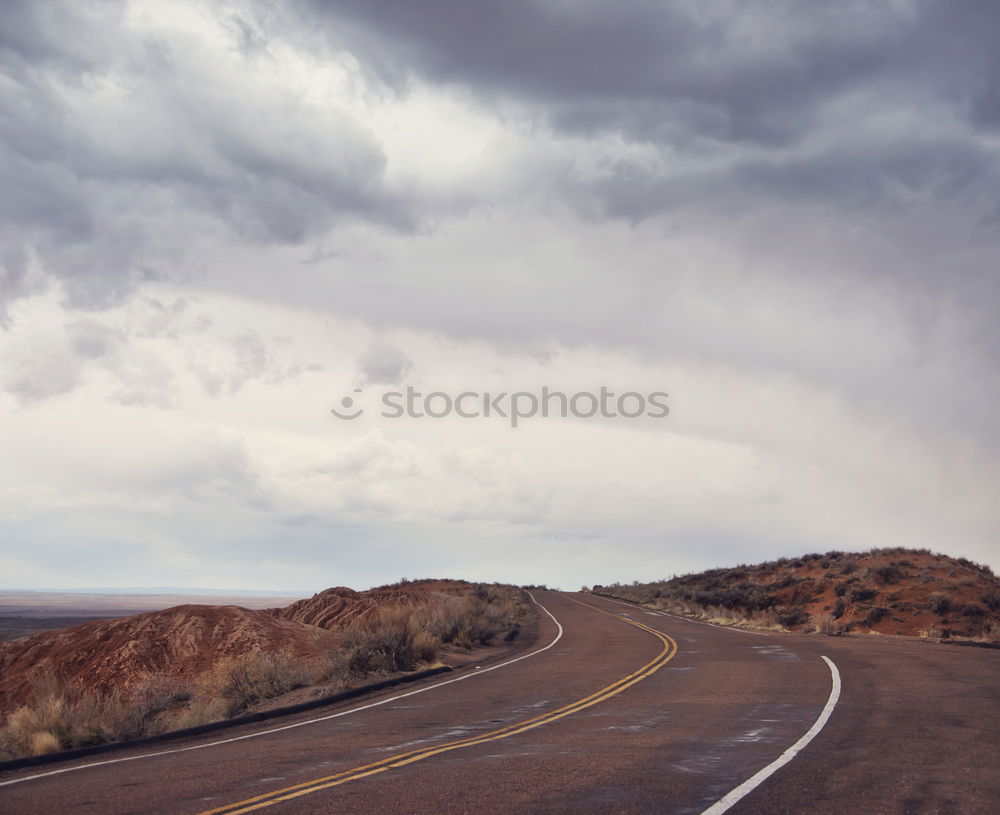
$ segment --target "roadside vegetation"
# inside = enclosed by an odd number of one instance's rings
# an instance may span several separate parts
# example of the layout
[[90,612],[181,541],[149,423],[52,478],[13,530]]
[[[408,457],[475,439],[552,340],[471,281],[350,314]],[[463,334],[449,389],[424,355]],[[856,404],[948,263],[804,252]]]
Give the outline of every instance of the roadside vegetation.
[[147,676],[130,686],[99,695],[43,674],[35,683],[33,701],[14,710],[0,729],[0,761],[148,736],[228,719],[280,701],[283,696],[301,688],[313,688],[313,697],[332,694],[374,678],[435,666],[443,649],[469,650],[478,647],[515,641],[529,614],[526,594],[511,586],[474,584],[467,594],[438,599],[423,606],[390,605],[351,622],[342,630],[337,649],[328,651],[318,660],[305,661],[280,653],[249,653],[219,659],[209,671],[190,677]]
[[887,548],[858,553],[836,551],[689,574],[649,583],[616,584],[593,587],[592,592],[676,614],[720,624],[768,630],[791,630],[836,635],[849,632],[895,634],[941,639],[962,639],[983,642],[1000,642],[1000,582],[987,566],[922,550]]

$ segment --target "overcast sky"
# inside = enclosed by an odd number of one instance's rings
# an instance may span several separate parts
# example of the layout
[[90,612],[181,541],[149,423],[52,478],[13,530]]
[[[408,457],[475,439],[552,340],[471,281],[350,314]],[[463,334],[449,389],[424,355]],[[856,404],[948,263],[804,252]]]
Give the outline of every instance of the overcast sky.
[[[1000,567],[1000,375],[1000,7],[991,2],[845,0],[840,3],[562,0],[266,2],[5,2],[0,30],[0,584],[7,587],[174,586],[317,590],[433,575],[577,587],[838,548],[922,546]],[[409,386],[425,392],[668,392],[667,418],[485,418],[383,418],[380,394]],[[338,420],[346,396],[363,415]]]

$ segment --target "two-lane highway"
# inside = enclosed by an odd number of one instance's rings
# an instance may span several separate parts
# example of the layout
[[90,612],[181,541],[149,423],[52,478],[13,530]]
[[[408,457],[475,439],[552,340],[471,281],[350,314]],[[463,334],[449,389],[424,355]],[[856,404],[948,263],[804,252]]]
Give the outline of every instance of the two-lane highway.
[[537,643],[517,660],[487,672],[462,674],[284,722],[168,745],[161,754],[87,766],[85,762],[53,767],[57,775],[26,769],[0,777],[0,812],[200,813],[273,812],[636,812],[701,813],[779,758],[814,726],[831,699],[831,670],[820,656],[829,655],[843,676],[843,693],[824,726],[801,751],[733,806],[731,812],[955,811],[993,812],[998,801],[996,732],[998,652],[896,641],[751,634],[655,614],[597,597],[541,592]]

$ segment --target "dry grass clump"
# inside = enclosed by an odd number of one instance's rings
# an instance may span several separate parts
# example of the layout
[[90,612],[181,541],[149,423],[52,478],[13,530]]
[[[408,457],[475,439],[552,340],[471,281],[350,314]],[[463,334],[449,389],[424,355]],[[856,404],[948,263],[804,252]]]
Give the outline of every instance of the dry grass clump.
[[173,730],[197,727],[225,720],[230,717],[231,704],[229,700],[222,697],[200,695],[193,698],[188,705],[177,711],[171,719],[167,730]]
[[525,603],[515,595],[480,586],[471,596],[452,599],[441,607],[433,610],[423,622],[429,632],[443,643],[452,643],[464,649],[490,644],[498,638],[505,642],[512,642],[520,633],[520,622],[526,613]]
[[189,689],[176,681],[157,676],[152,676],[128,690],[117,690],[102,697],[61,685],[52,677],[45,678],[36,685],[34,701],[13,711],[0,731],[0,757],[14,758],[152,735],[163,730],[162,714],[181,705],[191,697]]
[[952,631],[946,628],[939,628],[933,627],[919,631],[919,636],[937,640],[947,640],[964,641],[994,645],[1000,645],[1000,624],[995,621],[986,621],[977,633],[970,636],[954,635]]
[[60,745],[58,740],[50,731],[37,731],[32,734],[31,738],[30,755],[35,756],[39,756],[60,751]]
[[[401,607],[381,609],[376,619],[351,628],[346,632],[342,645],[346,669],[351,675],[364,676],[374,673],[390,673],[413,670],[422,658],[434,659],[439,642],[429,637],[425,631],[419,631],[410,611]],[[419,653],[417,639],[420,634]]]
[[467,649],[492,643],[498,639],[509,643],[519,635],[521,621],[527,612],[527,607],[519,593],[506,587],[479,586],[469,596],[449,598],[438,604],[416,611],[402,607],[383,608],[374,620],[364,620],[349,628],[345,634],[342,650],[344,667],[349,674],[359,676],[412,670],[420,665],[434,662],[442,645],[451,644]]
[[169,730],[206,724],[234,716],[259,703],[312,682],[314,670],[281,654],[251,654],[220,660],[193,688],[178,680],[160,676],[151,676],[129,689],[116,689],[101,696],[81,691],[73,685],[62,685],[51,678],[38,683],[33,701],[14,710],[0,729],[0,760],[4,760],[155,735]]
[[935,592],[931,594],[931,610],[936,614],[943,617],[954,610],[954,604],[949,596],[941,592]]
[[1000,624],[995,621],[990,621],[984,625],[979,635],[973,639],[980,642],[1000,643]]
[[205,707],[219,707],[220,699],[226,716],[234,716],[260,703],[284,694],[296,688],[311,684],[315,672],[302,663],[289,656],[278,653],[256,653],[228,657],[219,661],[201,680],[199,694]]
[[54,741],[59,748],[59,741],[55,734],[58,729],[63,729],[65,703],[61,697],[47,696],[38,701],[35,705],[18,707],[8,718],[5,726],[0,733],[0,749],[7,758],[29,755],[40,755],[35,750],[36,745],[48,747]]
[[814,628],[817,633],[833,636],[840,636],[845,632],[846,626],[838,617],[831,614],[814,615],[812,623]]

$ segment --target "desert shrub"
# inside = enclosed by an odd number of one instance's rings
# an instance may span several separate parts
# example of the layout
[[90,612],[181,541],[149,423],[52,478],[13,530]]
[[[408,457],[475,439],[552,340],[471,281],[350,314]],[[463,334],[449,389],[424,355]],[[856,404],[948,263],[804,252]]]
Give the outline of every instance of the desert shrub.
[[838,618],[831,614],[820,615],[813,620],[814,625],[818,633],[832,636],[838,636],[844,633],[844,627],[843,623],[839,622]]
[[946,595],[936,592],[931,596],[931,611],[940,616],[945,616],[953,610],[953,604],[950,598]]
[[992,591],[983,595],[981,600],[986,607],[991,610],[994,611],[1000,610],[1000,591]]
[[967,604],[963,606],[961,613],[965,616],[973,618],[985,617],[987,612],[984,607],[978,604]]
[[6,756],[11,758],[39,754],[34,752],[34,748],[55,741],[57,747],[61,747],[56,732],[63,727],[66,709],[65,701],[58,695],[47,695],[35,700],[34,704],[20,706],[9,715],[3,729],[0,733],[0,748]]
[[777,617],[779,623],[787,628],[803,624],[809,620],[809,614],[803,607],[795,607],[788,609],[779,611]]
[[39,731],[32,734],[30,744],[30,755],[35,756],[39,756],[60,751],[60,745],[58,739],[51,732],[45,731]]
[[468,648],[489,644],[500,636],[505,642],[512,642],[520,632],[520,618],[524,616],[525,608],[516,598],[493,592],[485,598],[480,597],[454,598],[428,615],[422,622],[428,633],[443,643],[453,643],[459,647]]
[[231,702],[223,697],[205,695],[195,697],[190,703],[176,713],[170,723],[172,729],[180,729],[199,726],[224,720],[230,717]]
[[10,757],[37,755],[62,749],[82,747],[151,735],[165,729],[160,715],[191,697],[185,686],[163,677],[151,677],[127,689],[116,689],[102,696],[83,692],[72,686],[62,686],[50,676],[37,686],[31,703],[20,707],[11,713],[0,733],[0,751]]
[[854,602],[858,603],[871,601],[879,594],[878,590],[870,588],[857,588],[852,591],[849,598]]
[[433,662],[442,644],[449,643],[465,648],[487,645],[500,638],[509,643],[520,633],[520,619],[526,612],[526,607],[519,597],[502,587],[477,586],[468,596],[451,598],[430,608],[416,612],[403,608],[384,610],[375,621],[353,627],[346,633],[343,644],[348,672],[357,675],[413,670],[420,662]]
[[728,610],[738,610],[744,612],[760,611],[776,606],[777,600],[773,595],[770,587],[764,587],[745,582],[734,586],[724,586],[695,592],[688,598],[702,607],[718,606]]
[[882,585],[892,585],[897,583],[903,578],[904,573],[898,566],[890,564],[873,569],[873,574],[876,580]]
[[993,621],[987,621],[984,625],[979,636],[984,641],[995,643],[1000,643],[1000,623]]
[[831,616],[835,619],[840,619],[843,615],[846,609],[846,605],[842,599],[838,599],[835,604],[832,611]]
[[228,704],[227,715],[235,715],[255,705],[299,687],[309,684],[311,677],[305,666],[300,662],[284,654],[269,652],[237,655],[221,659],[202,680],[202,689],[205,696],[224,699]]
[[191,689],[185,684],[169,677],[153,676],[145,679],[130,688],[118,688],[99,696],[95,694],[70,695],[70,729],[61,736],[73,747],[139,738],[160,732],[165,728],[160,716],[165,712],[176,708],[191,698]]
[[413,670],[417,660],[414,644],[416,629],[412,621],[410,612],[403,608],[383,609],[375,620],[349,628],[345,634],[342,645],[349,672],[362,677],[372,673],[386,673]]
[[372,619],[359,621],[344,632],[341,650],[329,652],[323,659],[303,662],[281,653],[245,654],[220,660],[192,687],[168,677],[151,676],[134,685],[97,695],[62,686],[51,677],[38,682],[32,702],[15,710],[0,729],[0,759],[17,757],[138,737],[223,720],[267,700],[308,684],[325,685],[331,692],[344,688],[353,677],[412,669],[435,659],[443,639],[469,648],[501,638],[508,643],[519,635],[522,618],[529,612],[521,591],[496,584],[475,586],[468,596],[432,602],[424,608],[394,607],[383,609]]
[[877,606],[870,609],[864,621],[864,625],[871,627],[886,618],[890,613],[889,609],[882,606]]
[[413,648],[414,656],[417,662],[432,663],[436,658],[442,642],[429,632],[420,630],[416,632],[413,638]]
[[957,562],[961,565],[967,568],[981,573],[988,576],[994,575],[989,565],[976,563],[964,557],[957,558]]

